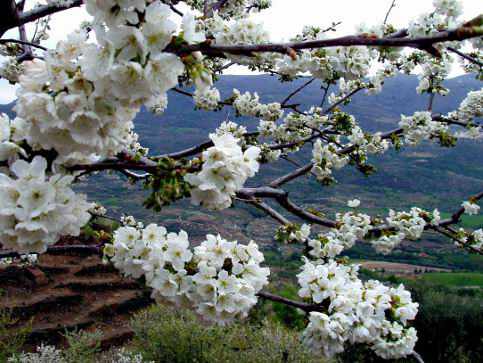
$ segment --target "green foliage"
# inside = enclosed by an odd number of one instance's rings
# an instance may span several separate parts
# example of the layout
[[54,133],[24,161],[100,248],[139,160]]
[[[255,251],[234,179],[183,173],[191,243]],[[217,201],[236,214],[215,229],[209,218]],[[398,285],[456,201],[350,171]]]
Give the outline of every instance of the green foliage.
[[32,327],[28,324],[21,328],[16,329],[12,327],[18,321],[13,315],[11,309],[4,309],[0,309],[0,362],[6,362],[8,358],[19,351],[25,343],[26,339],[30,333]]
[[453,273],[435,272],[433,273],[426,273],[421,276],[421,279],[430,282],[434,284],[439,284],[449,286],[456,286],[460,287],[471,286],[477,287],[475,286],[483,287],[483,273]]
[[150,189],[151,193],[143,203],[146,208],[151,209],[157,212],[161,211],[162,207],[170,204],[174,201],[184,198],[189,197],[190,187],[184,180],[184,175],[186,174],[186,170],[178,165],[176,163],[173,159],[166,158],[158,161],[158,165],[159,169],[157,173],[154,173],[147,178],[144,184],[145,189]]
[[176,310],[157,305],[137,315],[133,321],[132,326],[135,333],[132,344],[133,351],[142,353],[144,359],[162,363],[183,363],[187,362],[208,363],[236,362],[241,363],[307,363],[324,362],[316,358],[300,344],[298,333],[290,331],[278,324],[265,322],[258,324],[237,324],[226,327],[204,326],[192,312]]
[[[302,330],[306,327],[307,323],[305,316],[301,311],[295,308],[276,302],[272,302],[271,305],[277,321],[288,327],[292,329],[298,330]],[[277,294],[278,294],[286,298],[297,300],[298,296],[297,293],[298,289],[296,285],[292,284],[285,284],[282,290],[277,290]]]
[[63,352],[67,363],[75,363],[79,362],[86,363],[96,363],[95,356],[100,350],[100,340],[102,336],[102,332],[100,331],[89,332],[85,331],[71,331],[64,334],[68,344],[68,348]]
[[462,296],[461,290],[455,290],[423,283],[419,281],[414,286],[410,286],[414,297],[420,304],[420,309],[415,321],[415,327],[418,331],[419,339],[415,349],[423,356],[426,362],[449,362],[462,363],[483,361],[483,346],[481,340],[483,336],[483,311],[481,307],[481,296]]

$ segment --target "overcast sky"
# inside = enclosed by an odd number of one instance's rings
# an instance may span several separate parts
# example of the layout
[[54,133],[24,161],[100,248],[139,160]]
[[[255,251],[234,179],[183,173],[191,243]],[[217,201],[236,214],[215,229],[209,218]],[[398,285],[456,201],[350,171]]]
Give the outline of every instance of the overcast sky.
[[[338,28],[338,35],[349,34],[353,32],[355,26],[362,23],[371,24],[382,22],[392,0],[272,0],[272,8],[254,16],[258,21],[263,22],[266,29],[270,31],[274,40],[287,40],[293,35],[299,32],[306,25],[319,25],[323,27],[329,26],[333,21],[342,23]],[[84,9],[72,9],[67,11],[54,15],[51,24],[52,28],[51,37],[46,44],[52,48],[58,40],[64,38],[66,34],[76,29],[81,21],[89,19]],[[389,21],[398,27],[403,27],[407,25],[409,20],[424,12],[430,11],[432,7],[432,0],[396,0],[396,6],[391,13]],[[464,10],[464,18],[469,19],[483,13],[483,0],[463,0]],[[0,80],[0,103],[8,103],[14,99],[14,89],[3,80]],[[236,73],[244,73],[243,69],[239,68],[232,71]],[[14,33],[7,33],[4,37],[17,35]],[[452,75],[457,75],[459,70],[455,69]]]

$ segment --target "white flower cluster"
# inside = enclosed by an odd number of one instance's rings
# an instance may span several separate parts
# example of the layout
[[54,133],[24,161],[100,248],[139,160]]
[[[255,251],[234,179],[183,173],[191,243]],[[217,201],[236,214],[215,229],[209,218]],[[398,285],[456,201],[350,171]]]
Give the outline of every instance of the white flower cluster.
[[480,206],[475,202],[471,201],[464,201],[461,206],[464,208],[464,212],[469,215],[476,215],[478,214],[480,210]]
[[474,250],[477,250],[481,252],[483,251],[483,229],[479,229],[472,232],[471,237],[472,241],[471,246]]
[[19,153],[25,156],[25,151],[15,143],[11,141],[12,137],[12,128],[11,121],[7,114],[0,114],[0,161],[10,161],[14,159]]
[[144,228],[144,226],[143,222],[139,221],[136,220],[134,216],[130,215],[127,215],[123,214],[122,216],[121,214],[120,221],[121,225],[126,226],[136,227],[136,228],[140,229]]
[[362,129],[358,126],[354,126],[351,130],[351,135],[348,136],[348,140],[354,145],[357,145],[357,152],[362,155],[367,154],[379,154],[383,153],[388,150],[390,144],[387,140],[383,139],[380,132],[373,134],[365,134]]
[[0,268],[8,266],[14,263],[15,261],[16,265],[24,266],[31,266],[36,264],[38,259],[38,255],[36,254],[22,254],[24,255],[20,255],[18,258],[8,257],[0,258]]
[[225,240],[219,236],[207,235],[207,240],[201,243],[201,245],[195,248],[195,259],[199,271],[192,278],[194,288],[190,298],[197,307],[198,314],[208,321],[223,324],[230,323],[235,317],[242,318],[246,317],[249,311],[257,302],[256,294],[268,283],[269,269],[259,265],[265,260],[263,254],[258,250],[258,246],[252,240],[247,246]]
[[[371,68],[372,61],[376,53],[366,47],[335,47],[333,48],[319,49],[311,51],[303,51],[294,58],[287,56],[282,57],[276,64],[278,72],[287,76],[292,77],[308,72],[314,77],[329,83],[336,81],[342,78],[348,81],[358,79],[363,79],[368,75]],[[307,40],[314,39],[311,37],[303,37],[302,39]],[[320,37],[315,38],[320,40]]]
[[66,363],[66,360],[64,359],[62,351],[57,349],[55,346],[50,346],[41,344],[41,345],[37,347],[35,353],[23,353],[10,357],[7,362],[10,363]]
[[141,353],[136,354],[128,351],[123,347],[116,352],[115,356],[112,360],[112,361],[106,363],[156,363],[153,361],[145,361]]
[[330,229],[327,233],[319,234],[317,238],[309,240],[308,244],[311,248],[309,255],[317,259],[326,257],[333,258],[341,253],[342,251],[353,247],[358,239],[363,239],[370,229],[371,225],[371,220],[368,215],[361,213],[356,213],[351,211],[343,214],[339,213],[336,216],[337,227]]
[[208,208],[218,210],[228,208],[232,202],[232,198],[238,190],[242,188],[245,182],[249,177],[253,177],[260,167],[257,159],[260,153],[260,148],[251,145],[244,153],[239,144],[239,140],[230,134],[225,134],[218,136],[215,134],[209,134],[214,145],[203,152],[202,157],[203,162],[202,169],[198,174],[190,173],[185,176],[185,180],[193,187],[191,191],[192,203],[196,205],[202,205]]
[[438,32],[441,29],[455,28],[458,24],[457,19],[462,13],[462,4],[457,0],[433,0],[434,11],[429,13],[420,15],[418,18],[410,22],[408,29],[409,35],[414,38],[428,36]]
[[59,42],[55,50],[47,53],[44,61],[35,60],[26,65],[25,74],[20,77],[20,87],[15,108],[18,118],[15,124],[21,131],[22,136],[34,149],[55,150],[59,153],[59,162],[87,162],[96,157],[106,157],[114,155],[132,143],[131,137],[132,121],[142,104],[150,107],[166,103],[166,91],[176,85],[185,68],[180,59],[176,55],[162,52],[169,43],[176,29],[176,24],[169,19],[172,13],[168,5],[157,2],[151,3],[139,0],[133,3],[115,0],[106,2],[87,0],[86,5],[88,12],[94,16],[93,26],[97,44],[87,42],[88,34],[82,30],[69,35],[66,41]]
[[0,65],[0,78],[3,78],[7,80],[11,83],[17,83],[21,74],[24,70],[23,64],[17,61],[16,57],[10,56],[6,56],[2,63]]
[[441,84],[447,77],[451,69],[451,60],[447,57],[442,57],[438,59],[427,55],[425,61],[421,66],[421,70],[418,75],[419,80],[420,80],[416,90],[418,94],[427,93],[438,94],[444,96],[446,96],[449,92],[449,90]]
[[257,302],[256,294],[268,283],[269,269],[260,266],[264,259],[256,244],[252,241],[247,245],[227,241],[219,236],[207,235],[207,239],[191,252],[187,232],[168,233],[164,227],[151,224],[142,230],[131,227],[122,227],[115,232],[113,243],[105,246],[105,253],[123,274],[137,278],[144,276],[147,285],[153,289],[152,296],[158,301],[166,301],[179,305],[187,305],[193,307],[202,318],[212,323],[225,324],[236,318],[246,317],[249,311]]
[[384,231],[380,237],[371,241],[371,243],[378,253],[388,254],[406,238],[413,240],[419,239],[427,225],[431,225],[435,226],[439,225],[441,218],[440,212],[436,209],[432,212],[428,212],[414,206],[409,212],[396,212],[391,209],[386,219],[388,226],[395,228],[395,231]]
[[316,175],[318,179],[323,180],[331,177],[333,169],[339,169],[343,167],[348,163],[349,159],[347,156],[337,154],[339,150],[336,145],[332,143],[328,144],[323,144],[321,140],[317,139],[313,146],[312,157],[313,155],[312,161],[314,164],[312,168],[312,172]]
[[419,239],[424,231],[425,226],[427,224],[425,220],[422,216],[423,210],[414,207],[408,212],[395,212],[392,208],[389,212],[389,215],[386,219],[389,226],[394,227],[405,235],[405,237],[410,239],[415,240]]
[[[262,24],[254,22],[251,18],[243,17],[235,20],[225,21],[216,13],[207,25],[215,40],[215,45],[224,45],[228,46],[233,45],[249,45],[270,43],[269,33],[263,28]],[[274,57],[268,53],[259,53],[251,57],[240,56],[231,54],[226,54],[226,57],[240,64],[244,64],[249,65],[255,63],[257,63],[269,61]]]
[[93,203],[93,205],[89,211],[92,214],[96,216],[102,216],[106,215],[107,211],[105,207],[98,203]]
[[220,94],[217,88],[211,87],[213,88],[207,87],[204,88],[197,88],[194,93],[193,97],[195,104],[197,108],[210,111],[219,108]]
[[311,231],[311,226],[307,224],[298,225],[296,224],[291,224],[287,225],[283,225],[278,228],[275,237],[279,242],[290,243],[294,243],[296,242],[301,243],[305,243],[309,239]]
[[448,128],[445,124],[433,120],[430,112],[424,111],[414,112],[413,116],[407,116],[401,115],[401,120],[398,125],[403,129],[406,142],[410,145],[417,145],[422,141],[438,135],[438,134],[446,132]]
[[240,142],[243,141],[243,136],[247,133],[247,129],[243,126],[231,121],[225,121],[220,124],[220,125],[216,130],[216,134],[217,136],[221,136],[225,134],[230,134],[234,137],[240,140]]
[[233,106],[238,114],[242,116],[248,116],[257,117],[267,121],[275,121],[282,117],[283,113],[280,103],[275,103],[263,104],[259,102],[259,97],[257,93],[252,94],[248,92],[241,94],[239,90],[235,89],[233,91],[234,102],[233,100]]
[[[247,8],[249,11],[256,10],[260,10],[268,8],[271,6],[271,0],[231,0],[226,2],[225,2],[223,6],[219,9],[218,14],[224,18],[238,18],[246,16]],[[215,0],[211,2],[216,2]]]
[[347,81],[343,78],[342,77],[339,81],[339,91],[337,94],[333,92],[329,95],[328,100],[330,104],[334,104],[340,101],[346,97],[351,93],[357,89],[360,88],[365,88],[366,84],[358,79],[356,80],[351,80]]
[[483,89],[479,89],[481,90],[469,92],[456,111],[450,113],[446,116],[451,119],[466,123],[467,125],[465,131],[459,131],[455,133],[455,137],[465,138],[478,139],[483,137],[483,127],[473,123],[474,119],[483,118]]
[[346,266],[331,260],[323,264],[306,260],[302,270],[297,276],[300,287],[299,296],[311,302],[320,306],[322,310],[310,312],[309,323],[303,334],[303,342],[315,353],[329,358],[343,351],[346,342],[367,344],[378,355],[386,359],[400,358],[412,353],[417,339],[415,328],[407,326],[408,321],[413,320],[417,314],[418,304],[413,302],[409,292],[401,285],[397,288],[387,287],[377,281],[370,280],[364,284],[358,277],[358,266]]
[[47,162],[43,157],[36,156],[31,163],[21,160],[15,162],[9,167],[15,177],[10,177],[4,174],[0,174],[0,239],[4,248],[11,249],[20,253],[37,252],[41,253],[46,251],[47,247],[57,242],[62,235],[78,236],[81,228],[89,221],[90,217],[88,211],[92,205],[87,202],[84,195],[74,193],[70,187],[73,180],[73,176],[63,176],[56,174],[50,177],[46,176]]
[[433,4],[436,13],[456,18],[460,16],[463,12],[463,7],[460,1],[458,0],[433,0]]
[[359,207],[361,202],[360,201],[359,199],[352,199],[354,200],[350,200],[347,202],[347,206],[351,208],[355,208]]
[[[373,223],[370,216],[366,214],[358,212],[351,211],[343,214],[338,212],[336,215],[336,227],[329,229],[326,233],[321,233],[314,239],[309,239],[308,244],[311,248],[308,253],[312,257],[316,259],[333,258],[340,254],[343,251],[353,247],[357,240],[362,240],[366,237],[373,227]],[[441,219],[440,212],[436,209],[432,212],[428,212],[414,206],[409,212],[396,212],[390,209],[388,218],[386,218],[387,226],[383,226],[380,237],[371,240],[370,243],[378,253],[388,254],[406,238],[414,240],[420,238],[425,228],[428,225],[438,226]],[[348,202],[348,206],[352,208],[357,208],[360,204],[359,200],[355,199]]]
[[[72,359],[66,358],[66,352],[53,346],[45,345],[42,344],[36,348],[36,352],[32,353],[23,353],[10,357],[7,361],[7,363],[67,363],[72,361]],[[135,354],[131,353],[124,348],[120,348],[116,353],[114,357],[108,361],[105,360],[106,363],[154,363],[154,361],[145,361],[141,354]]]
[[483,88],[477,91],[473,91],[469,92],[465,98],[461,103],[457,111],[456,110],[457,119],[464,121],[470,121],[476,118],[483,118]]

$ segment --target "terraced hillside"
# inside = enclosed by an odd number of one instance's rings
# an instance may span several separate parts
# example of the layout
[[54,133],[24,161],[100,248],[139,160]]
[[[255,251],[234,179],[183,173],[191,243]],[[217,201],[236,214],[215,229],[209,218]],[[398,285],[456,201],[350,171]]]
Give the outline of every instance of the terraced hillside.
[[[149,292],[145,290],[135,281],[124,278],[110,265],[103,264],[101,258],[93,251],[57,251],[41,255],[35,267],[10,266],[6,268],[0,268],[0,278],[3,294],[0,298],[0,309],[9,309],[18,322],[11,329],[17,329],[31,324],[31,332],[27,342],[32,345],[41,342],[52,344],[63,344],[63,335],[66,329],[85,329],[92,331],[98,329],[103,332],[102,345],[105,348],[113,344],[121,343],[132,336],[128,324],[132,313],[150,304]],[[62,242],[58,245],[80,244],[93,244],[94,240],[70,240]]]

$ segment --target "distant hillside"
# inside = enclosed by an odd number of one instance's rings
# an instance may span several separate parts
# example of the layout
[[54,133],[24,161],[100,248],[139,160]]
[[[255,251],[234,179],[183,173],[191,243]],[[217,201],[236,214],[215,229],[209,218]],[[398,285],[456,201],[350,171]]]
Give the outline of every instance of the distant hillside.
[[[297,191],[292,197],[307,206],[315,207],[328,213],[344,207],[348,198],[355,196],[362,200],[362,204],[371,214],[384,213],[390,208],[401,209],[416,205],[426,208],[440,208],[448,213],[457,208],[463,199],[483,189],[483,142],[459,141],[457,147],[448,149],[428,143],[416,148],[406,148],[399,152],[392,151],[372,159],[378,170],[376,174],[369,177],[362,176],[358,171],[349,166],[335,173],[339,182],[336,186],[325,187],[312,180],[302,179],[287,186],[288,191]],[[121,176],[102,174],[79,185],[78,189],[103,202],[113,214],[129,213],[176,228],[184,228],[196,238],[201,238],[207,232],[220,232],[226,236],[244,240],[251,238],[270,244],[273,234],[273,222],[251,207],[242,205],[220,213],[214,213],[190,207],[188,201],[183,201],[167,208],[160,214],[155,214],[142,208],[143,193],[133,193],[141,188],[128,185]],[[153,154],[174,151],[201,142],[224,120],[228,118],[254,129],[259,120],[236,118],[232,109],[228,107],[218,112],[195,111],[192,100],[188,97],[170,92],[168,109],[163,116],[155,116],[145,111],[141,112],[136,119],[136,130],[140,135],[142,143],[150,148]],[[418,80],[413,76],[399,76],[386,81],[382,93],[374,96],[357,95],[346,110],[354,115],[366,130],[388,130],[396,127],[401,114],[410,114],[427,108],[427,96],[418,95],[415,90]],[[264,102],[280,101],[305,80],[301,80],[291,83],[280,83],[275,77],[260,75],[256,76],[223,76],[217,85],[223,97],[229,96],[235,87],[242,91],[257,91]],[[470,76],[463,76],[446,81],[451,93],[446,97],[436,97],[433,111],[444,113],[456,109],[468,91],[481,89],[481,83]],[[259,176],[249,181],[251,185],[261,184],[294,168],[286,162],[281,161],[272,165],[265,165]],[[292,101],[308,106],[320,103],[322,92],[319,86],[312,84],[305,92],[295,97]],[[466,221],[469,227],[483,226],[483,218],[480,216]],[[440,245],[440,239],[424,241],[434,247],[451,248],[449,244]],[[302,156],[301,162],[308,161],[311,157],[309,152]],[[12,105],[0,107],[0,111],[9,112]],[[422,249],[421,245],[412,252],[417,253]]]

